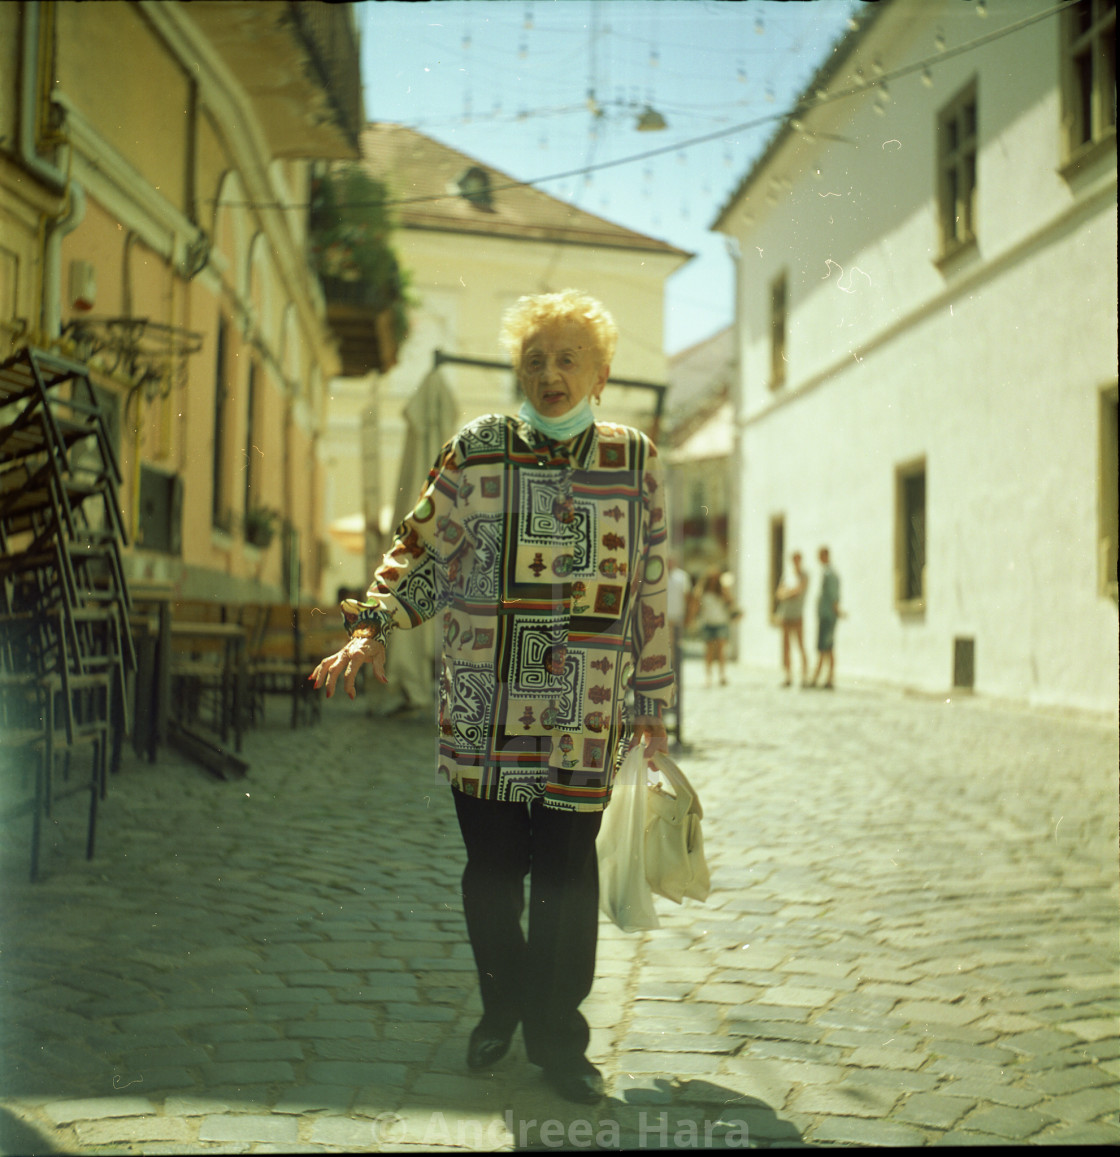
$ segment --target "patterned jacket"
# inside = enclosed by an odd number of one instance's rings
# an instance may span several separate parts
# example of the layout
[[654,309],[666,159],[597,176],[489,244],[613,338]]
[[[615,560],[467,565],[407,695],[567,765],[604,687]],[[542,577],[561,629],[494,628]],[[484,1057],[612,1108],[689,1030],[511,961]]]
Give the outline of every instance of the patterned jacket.
[[481,798],[544,801],[546,806],[579,811],[600,811],[609,799],[611,781],[629,738],[623,710],[625,695],[633,689],[635,714],[661,718],[675,693],[666,605],[667,584],[665,491],[658,451],[644,434],[628,427],[595,422],[568,445],[554,443],[520,419],[491,414],[468,425],[445,446],[412,513],[404,520],[363,601],[347,600],[342,607],[348,630],[365,624],[386,640],[392,628],[409,628],[444,610],[440,710],[440,770],[458,790]]

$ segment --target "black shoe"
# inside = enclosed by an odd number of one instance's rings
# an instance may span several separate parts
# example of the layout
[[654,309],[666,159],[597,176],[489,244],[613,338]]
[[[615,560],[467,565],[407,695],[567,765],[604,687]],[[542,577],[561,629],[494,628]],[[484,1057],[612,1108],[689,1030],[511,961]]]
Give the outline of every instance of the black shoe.
[[507,1053],[511,1045],[514,1030],[503,1036],[497,1034],[492,1030],[480,1023],[471,1033],[467,1053],[467,1068],[473,1071],[485,1070],[499,1062]]
[[545,1080],[560,1096],[569,1101],[582,1104],[596,1104],[604,1097],[604,1084],[602,1076],[598,1069],[582,1057],[576,1066],[568,1067],[546,1068],[544,1074]]

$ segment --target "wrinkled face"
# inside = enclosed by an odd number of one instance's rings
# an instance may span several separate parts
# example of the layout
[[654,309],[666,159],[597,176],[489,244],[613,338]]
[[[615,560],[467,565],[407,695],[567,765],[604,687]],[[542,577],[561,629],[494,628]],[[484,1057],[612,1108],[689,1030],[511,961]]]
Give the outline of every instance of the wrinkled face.
[[561,417],[585,399],[599,397],[609,375],[609,365],[602,364],[589,329],[578,321],[565,320],[545,323],[529,332],[524,339],[518,378],[525,395],[540,414],[552,418]]

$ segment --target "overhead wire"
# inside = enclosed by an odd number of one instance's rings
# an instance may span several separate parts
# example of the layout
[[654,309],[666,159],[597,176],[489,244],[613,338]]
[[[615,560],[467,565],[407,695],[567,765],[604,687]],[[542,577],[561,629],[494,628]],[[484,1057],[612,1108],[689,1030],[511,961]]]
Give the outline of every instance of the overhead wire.
[[[763,126],[807,115],[819,108],[877,88],[883,88],[898,80],[973,51],[1053,16],[1068,8],[1068,4],[1063,2],[955,47],[940,49],[932,55],[869,78],[864,78],[844,89],[822,94],[802,95],[784,112],[768,113],[732,126],[624,156],[528,179],[512,179],[505,183],[491,186],[491,193],[538,186],[641,162],[754,130]],[[381,207],[391,208],[456,199],[459,193],[440,193],[377,202]],[[310,207],[309,203],[251,201],[223,202],[227,207],[246,208],[299,209]],[[356,201],[346,203],[355,208],[370,203]]]

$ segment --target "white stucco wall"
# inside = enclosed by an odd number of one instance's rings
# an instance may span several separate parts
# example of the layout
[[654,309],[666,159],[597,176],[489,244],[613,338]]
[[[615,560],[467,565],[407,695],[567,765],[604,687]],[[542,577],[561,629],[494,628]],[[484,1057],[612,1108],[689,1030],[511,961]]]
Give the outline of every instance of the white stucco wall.
[[[914,76],[896,83],[885,116],[874,112],[870,94],[839,103],[811,127],[845,136],[849,142],[793,139],[734,208],[727,227],[740,241],[739,326],[743,375],[739,398],[741,483],[736,572],[746,616],[739,639],[747,660],[777,664],[778,635],[768,624],[770,520],[784,515],[786,546],[813,560],[811,598],[817,593],[816,548],[828,542],[843,582],[844,619],[837,640],[838,670],[938,692],[951,686],[953,638],[976,639],[976,691],[1036,703],[1116,710],[1117,605],[1099,589],[1097,568],[1099,392],[1116,381],[1116,160],[1068,182],[1061,174],[1058,22],[1051,18],[938,66],[930,88]],[[935,193],[937,111],[972,77],[977,79],[980,138],[976,251],[939,269]],[[928,54],[936,28],[945,30],[950,47],[1028,13],[1032,4],[995,3],[987,29],[960,25],[948,5],[897,5],[868,39],[867,55],[888,70]],[[918,457],[926,461],[926,608],[918,617],[900,614],[894,599],[895,469]],[[789,280],[788,382],[777,394],[769,389],[769,283],[784,268]]]

